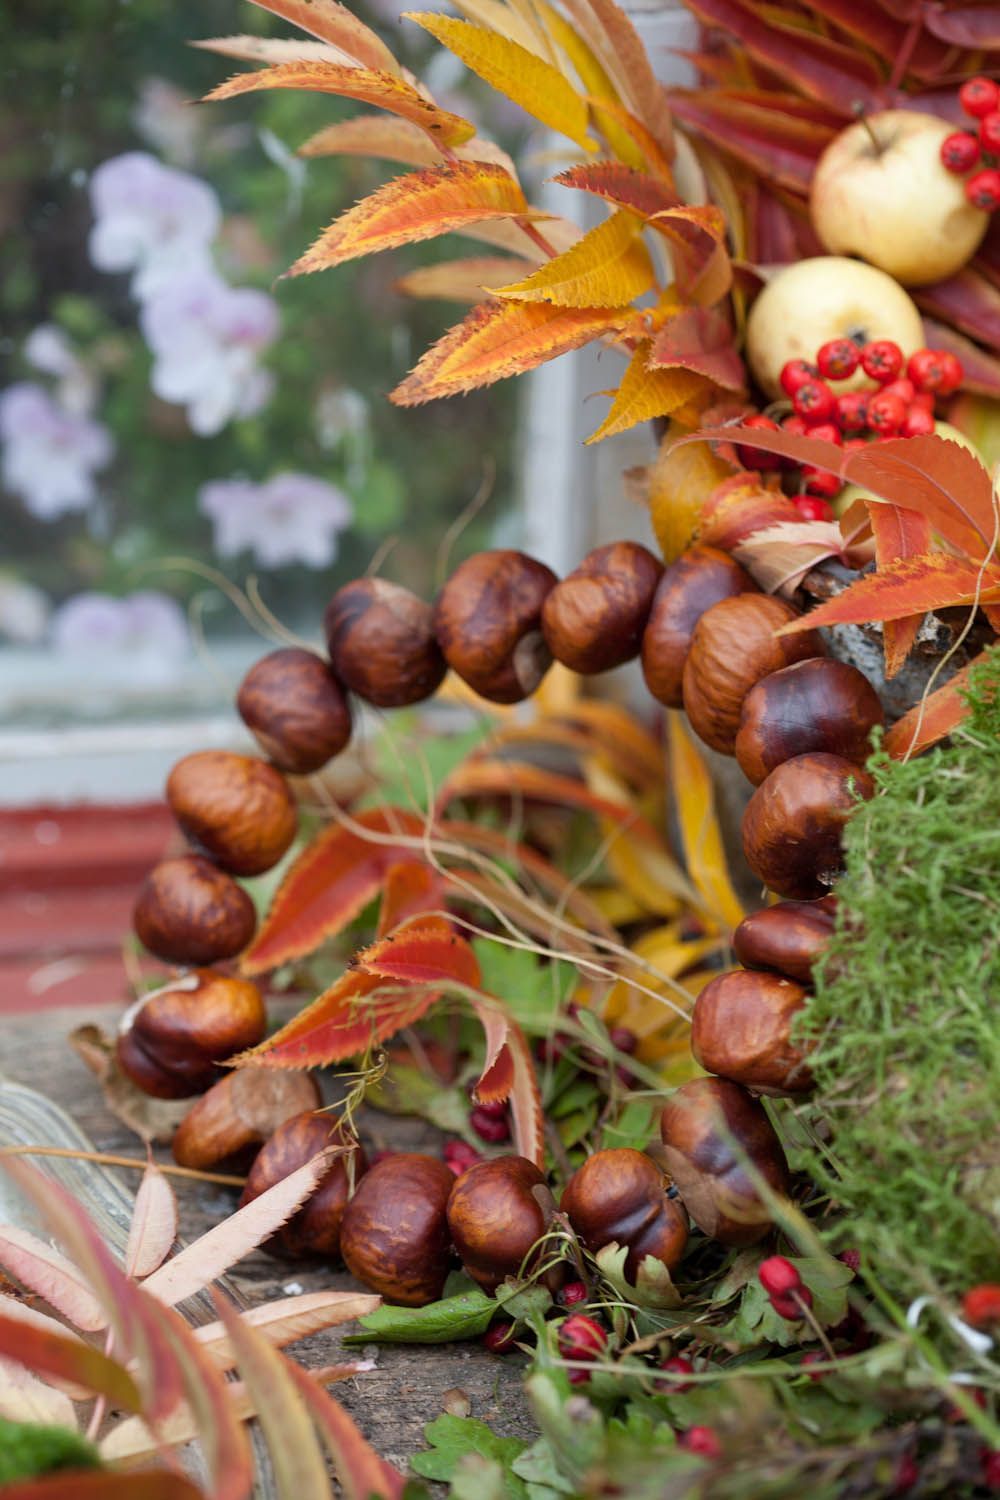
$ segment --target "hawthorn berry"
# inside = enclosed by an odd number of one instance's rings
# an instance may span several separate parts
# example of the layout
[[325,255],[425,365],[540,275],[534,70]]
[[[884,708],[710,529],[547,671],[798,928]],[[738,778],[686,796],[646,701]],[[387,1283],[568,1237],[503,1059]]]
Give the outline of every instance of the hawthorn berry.
[[959,90],[958,98],[963,111],[969,116],[980,119],[997,109],[1000,98],[1000,90],[995,82],[985,76],[976,76],[966,81]]
[[881,385],[895,380],[903,367],[903,357],[901,349],[893,340],[876,340],[863,346],[860,358],[862,368],[867,376]]
[[964,190],[967,200],[975,207],[992,214],[1000,205],[1000,170],[987,167],[975,173],[965,181]]
[[720,1458],[722,1451],[721,1444],[713,1428],[703,1425],[696,1425],[686,1430],[677,1440],[677,1446],[685,1451],[710,1459]]
[[944,397],[953,393],[961,384],[964,373],[961,361],[951,351],[926,349],[915,351],[908,364],[907,373],[916,388],[915,402],[920,402],[922,397],[931,397],[928,410],[933,410],[933,396],[938,395]]
[[672,1394],[682,1394],[692,1388],[692,1382],[683,1378],[696,1372],[692,1362],[684,1356],[673,1356],[660,1363],[659,1369],[664,1372],[664,1378],[658,1379],[656,1385],[659,1390],[668,1391]]
[[893,1477],[892,1493],[897,1494],[904,1494],[915,1486],[920,1477],[920,1470],[913,1456],[905,1453],[898,1461]]
[[860,349],[856,342],[848,338],[840,338],[829,341],[820,347],[817,354],[817,365],[820,373],[825,379],[832,380],[849,379],[857,370],[860,360]]
[[493,1353],[501,1354],[505,1353],[514,1346],[515,1324],[509,1321],[503,1321],[492,1324],[482,1336],[481,1343]]
[[557,1295],[557,1301],[564,1306],[569,1307],[588,1301],[588,1292],[585,1283],[579,1280],[575,1280],[564,1284]]
[[788,1295],[770,1294],[771,1306],[778,1315],[790,1321],[800,1321],[804,1314],[804,1308],[810,1307],[812,1302],[811,1292],[804,1285]]
[[912,406],[907,412],[901,430],[901,436],[906,437],[911,437],[934,434],[935,429],[935,423],[933,415],[922,408]]
[[830,387],[823,381],[816,379],[801,383],[796,390],[792,398],[792,403],[795,414],[802,418],[809,427],[832,420],[836,411],[836,398]]
[[592,1360],[598,1358],[605,1350],[607,1343],[607,1335],[604,1329],[594,1318],[582,1313],[573,1313],[563,1321],[558,1334],[558,1349],[563,1358],[581,1360]]
[[901,428],[906,415],[906,406],[900,397],[890,394],[881,393],[871,399],[868,408],[868,428],[879,437],[890,437],[896,435]]
[[857,435],[865,431],[867,424],[867,409],[870,393],[866,391],[854,391],[840,394],[836,398],[836,420],[843,434]]
[[805,422],[798,416],[792,415],[783,419],[782,426],[783,430],[796,435],[806,435],[809,430]]
[[816,367],[802,360],[789,360],[783,366],[779,376],[779,381],[785,393],[789,398],[793,397],[798,388],[807,381],[815,379],[818,372]]
[[469,1120],[470,1126],[481,1139],[492,1144],[498,1144],[507,1141],[510,1137],[510,1125],[505,1111],[500,1117],[489,1111],[489,1106],[478,1105],[471,1111]]
[[814,1370],[812,1367],[818,1364],[824,1364],[828,1361],[826,1354],[819,1350],[806,1352],[801,1361],[801,1367],[808,1375],[810,1380],[814,1382],[822,1381],[829,1372],[825,1370]]
[[1000,1285],[985,1283],[974,1287],[965,1293],[962,1300],[962,1316],[966,1322],[977,1328],[984,1328],[1000,1324]]
[[899,397],[907,408],[913,402],[916,392],[913,383],[906,376],[902,376],[884,385],[880,394],[885,395],[894,395]]
[[842,435],[840,429],[833,422],[817,423],[807,429],[808,437],[830,442],[840,446],[842,442]]
[[837,1255],[836,1259],[846,1266],[855,1274],[859,1271],[861,1263],[861,1252],[856,1248],[851,1247],[844,1250]]
[[842,487],[842,483],[838,476],[810,465],[804,465],[801,470],[801,475],[804,485],[805,494],[827,500],[835,498],[839,493]]
[[[742,445],[737,445],[737,455],[744,468],[763,471],[773,470],[779,467],[780,462],[779,458],[762,450],[752,448]],[[743,420],[743,427],[760,430],[779,431],[778,425],[775,421],[763,414],[755,414]]]
[[468,1143],[460,1139],[451,1139],[445,1142],[442,1151],[442,1156],[445,1163],[456,1176],[460,1175],[470,1167],[483,1159],[480,1153]]
[[793,498],[793,503],[805,521],[833,521],[833,511],[828,501],[819,496],[805,494]]
[[984,1450],[982,1456],[982,1466],[983,1482],[990,1491],[1000,1491],[1000,1450]]
[[799,1271],[786,1257],[775,1255],[763,1260],[757,1273],[762,1286],[768,1294],[786,1295],[802,1286],[802,1280]]
[[981,150],[979,139],[969,131],[958,131],[948,136],[941,144],[940,155],[942,163],[947,170],[957,175],[964,175],[974,167],[980,158]]
[[1000,152],[1000,110],[995,109],[980,119],[979,134],[979,140],[984,151],[993,154]]

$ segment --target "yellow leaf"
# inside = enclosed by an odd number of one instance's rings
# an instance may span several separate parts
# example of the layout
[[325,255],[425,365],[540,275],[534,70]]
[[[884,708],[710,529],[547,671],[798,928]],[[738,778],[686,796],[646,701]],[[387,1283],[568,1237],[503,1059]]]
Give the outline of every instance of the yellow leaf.
[[393,74],[401,73],[401,69],[393,54],[377,35],[344,5],[335,0],[252,0],[261,8],[289,22],[322,41],[339,49],[364,67]]
[[[663,842],[637,838],[621,826],[603,819],[602,826],[606,841],[605,863],[616,880],[650,913],[669,917],[676,915],[684,904],[698,904],[697,893]],[[596,796],[627,803],[631,800],[627,787],[602,763],[592,756],[583,764],[588,787]]]
[[[536,0],[536,9],[544,18],[550,32],[570,60],[587,95],[621,105],[621,100],[610,77],[597,56],[577,30],[557,11],[543,0]],[[642,151],[624,127],[613,116],[607,115],[600,124],[600,129],[616,158],[627,165],[640,167],[646,162]]]
[[418,170],[388,182],[336,219],[302,257],[290,268],[289,275],[315,272],[363,255],[434,237],[484,219],[533,217],[519,185],[503,168],[484,162],[458,163]]
[[206,101],[223,100],[261,89],[288,88],[330,93],[382,108],[412,121],[430,134],[437,141],[451,147],[468,140],[475,134],[475,127],[463,118],[440,108],[422,95],[410,84],[390,73],[366,68],[345,66],[319,61],[286,63],[251,73],[239,74],[221,84],[204,96]]
[[642,1040],[677,1021],[676,1011],[635,987],[639,985],[665,995],[675,1007],[685,1005],[677,980],[708,955],[719,950],[725,942],[717,933],[687,940],[681,936],[681,921],[673,921],[644,935],[630,949],[641,962],[627,967],[609,991],[604,1010],[605,1020],[628,1027]]
[[671,160],[665,153],[655,138],[637,118],[624,106],[611,99],[603,99],[590,95],[588,99],[595,125],[610,143],[613,131],[621,129],[635,145],[642,158],[641,164],[652,170],[667,186],[674,187],[674,173]]
[[414,298],[443,300],[470,303],[480,302],[483,291],[504,283],[514,271],[528,272],[531,268],[527,262],[519,262],[509,257],[477,257],[440,263],[415,269],[395,282],[397,291]]
[[615,0],[563,0],[575,24],[604,63],[621,97],[652,135],[668,159],[673,155],[672,119],[665,88],[655,76],[648,54],[632,22]]
[[731,467],[715,456],[708,444],[677,445],[674,441],[677,434],[672,428],[661,444],[658,455],[648,473],[648,500],[651,522],[665,561],[671,564],[691,544],[700,522],[702,504],[716,487],[732,473]]
[[591,444],[657,416],[668,415],[704,389],[706,384],[700,376],[684,369],[649,369],[646,364],[650,346],[644,343],[633,354],[607,416],[586,442]]
[[262,37],[251,35],[235,35],[199,40],[189,44],[196,48],[238,60],[276,64],[306,61],[325,61],[356,67],[357,63],[344,51],[327,43],[308,39]]
[[429,349],[402,383],[390,395],[396,405],[409,406],[467,391],[525,371],[616,330],[622,322],[619,308],[563,308],[540,304],[486,302],[479,305]]
[[[423,129],[405,119],[383,114],[363,114],[322,127],[297,150],[298,155],[307,158],[341,155],[379,158],[417,167],[441,165],[443,158],[440,150]],[[454,154],[466,161],[488,161],[504,167],[514,177],[516,173],[511,158],[494,143],[476,136],[465,144],[454,148]]]
[[620,210],[587,233],[567,251],[544,264],[528,278],[497,290],[497,295],[521,302],[535,302],[567,307],[625,307],[654,284],[654,272],[651,258],[641,235],[641,227],[634,215]]
[[465,19],[514,42],[541,58],[545,58],[547,49],[539,27],[518,13],[502,0],[454,0],[454,7]]
[[671,782],[689,876],[709,910],[722,925],[733,928],[742,920],[745,914],[743,907],[731,884],[720,830],[714,807],[714,794],[709,773],[680,712],[670,710],[668,721]]
[[598,144],[587,134],[588,112],[586,101],[554,66],[519,44],[480,26],[436,13],[406,12],[406,16],[427,30],[464,62],[469,69],[544,124],[564,135],[586,150],[595,152]]
[[648,911],[628,891],[616,884],[594,888],[588,888],[588,896],[601,911],[607,920],[616,927],[621,928],[646,916]]

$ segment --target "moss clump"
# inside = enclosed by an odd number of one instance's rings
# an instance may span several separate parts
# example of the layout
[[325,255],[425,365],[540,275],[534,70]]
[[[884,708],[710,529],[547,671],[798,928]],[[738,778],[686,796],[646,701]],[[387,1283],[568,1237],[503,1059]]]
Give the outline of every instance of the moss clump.
[[16,1481],[55,1471],[92,1469],[101,1467],[96,1449],[77,1433],[68,1428],[15,1422],[0,1418],[0,1487]]
[[839,926],[803,1022],[815,1045],[816,1107],[830,1128],[829,1153],[811,1166],[845,1212],[843,1241],[861,1246],[876,1272],[903,1290],[961,1290],[979,1279],[996,1279],[1000,1262],[1000,648],[995,648],[973,674],[969,694],[972,715],[946,747],[903,765],[878,754],[869,762],[880,794],[857,811],[848,826]]

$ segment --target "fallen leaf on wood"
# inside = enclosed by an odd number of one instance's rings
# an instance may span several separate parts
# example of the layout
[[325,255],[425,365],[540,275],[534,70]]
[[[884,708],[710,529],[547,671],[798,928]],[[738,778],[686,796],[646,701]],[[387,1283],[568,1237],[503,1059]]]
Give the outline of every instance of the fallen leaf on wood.
[[100,1083],[105,1105],[114,1116],[147,1143],[168,1143],[191,1103],[186,1100],[160,1100],[145,1094],[131,1081],[118,1064],[114,1043],[100,1027],[86,1024],[75,1029],[68,1038],[70,1044]]
[[27,1230],[18,1226],[0,1225],[0,1264],[24,1286],[41,1297],[79,1329],[89,1332],[99,1331],[107,1326],[107,1318],[81,1271],[59,1251]]
[[[241,1317],[256,1328],[261,1335],[277,1346],[283,1346],[309,1336],[316,1332],[369,1315],[381,1305],[381,1298],[372,1294],[347,1292],[317,1292],[271,1301],[242,1313]],[[205,1346],[212,1359],[223,1369],[231,1368],[236,1362],[236,1355],[224,1324],[217,1321],[194,1329],[195,1338]]]
[[176,1198],[169,1181],[150,1160],[137,1192],[130,1226],[125,1259],[126,1274],[133,1277],[145,1277],[154,1272],[167,1256],[177,1235],[178,1212]]

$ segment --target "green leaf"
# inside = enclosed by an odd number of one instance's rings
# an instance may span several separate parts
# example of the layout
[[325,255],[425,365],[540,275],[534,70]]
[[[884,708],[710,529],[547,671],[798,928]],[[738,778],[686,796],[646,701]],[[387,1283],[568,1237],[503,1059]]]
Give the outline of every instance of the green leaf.
[[475,1338],[485,1331],[498,1309],[498,1302],[478,1289],[416,1308],[385,1305],[358,1320],[365,1333],[346,1337],[344,1342],[350,1344],[364,1344],[372,1341],[394,1343],[441,1343]]
[[[400,714],[393,718],[391,731],[381,735],[374,741],[375,783],[372,792],[357,804],[361,807],[386,804],[410,807],[425,813],[450,773],[492,733],[491,726],[482,724],[458,733],[431,732],[412,714]],[[493,949],[500,945],[488,944]]]
[[502,999],[505,1010],[529,1036],[551,1036],[559,1013],[575,980],[571,967],[566,963],[541,964],[533,953],[483,939],[475,939],[473,946],[483,974],[483,990]]
[[102,1467],[96,1449],[76,1432],[59,1426],[15,1422],[0,1418],[0,1486],[58,1470],[94,1469]]
[[[526,1444],[519,1439],[499,1437],[485,1423],[473,1418],[462,1418],[444,1414],[425,1427],[424,1436],[432,1446],[430,1450],[416,1454],[411,1460],[412,1469],[423,1477],[441,1481],[451,1481],[462,1459],[471,1454],[499,1466],[503,1479],[502,1494],[513,1500],[527,1500],[528,1490],[524,1481],[511,1472],[510,1465],[525,1451]],[[489,1494],[485,1485],[479,1494]]]
[[392,1068],[379,1083],[368,1089],[367,1100],[373,1107],[390,1114],[419,1116],[449,1133],[460,1135],[472,1144],[481,1144],[469,1127],[469,1104],[467,1095],[460,1089],[444,1085],[409,1064],[394,1061]]
[[635,1099],[627,1102],[615,1122],[607,1122],[601,1131],[600,1149],[612,1149],[629,1148],[644,1151],[656,1134],[654,1123],[658,1108],[651,1100]]

